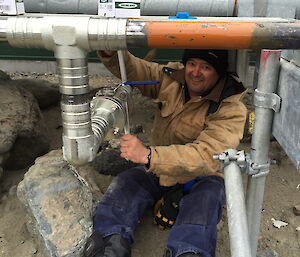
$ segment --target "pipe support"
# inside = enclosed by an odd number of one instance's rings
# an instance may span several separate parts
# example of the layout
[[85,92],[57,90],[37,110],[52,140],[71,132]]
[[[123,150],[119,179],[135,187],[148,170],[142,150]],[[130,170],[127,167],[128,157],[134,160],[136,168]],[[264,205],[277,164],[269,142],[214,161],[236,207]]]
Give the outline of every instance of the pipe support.
[[251,251],[250,247],[245,202],[244,191],[242,179],[240,166],[244,169],[245,161],[245,156],[243,151],[239,151],[239,152],[234,149],[228,149],[222,154],[213,156],[213,159],[221,161],[221,168],[224,173],[225,187],[227,207],[230,242],[231,256],[234,257],[251,257]]
[[271,109],[275,112],[279,112],[280,111],[281,99],[277,94],[272,93],[268,93],[262,92],[257,89],[255,89],[254,96],[254,106],[256,107],[267,108]]
[[[248,218],[249,235],[252,257],[256,256],[257,246],[260,226],[261,212],[263,201],[266,176],[253,176],[249,175],[248,179],[246,199],[246,203]],[[257,165],[268,165],[269,161],[269,155],[268,157],[272,124],[274,112],[272,109],[263,107],[256,106],[255,111],[254,133],[253,133],[251,145],[251,160]],[[278,81],[280,65],[280,60],[281,50],[263,50],[261,54],[259,74],[258,85],[257,89],[261,92],[267,94],[276,92]],[[268,170],[265,171],[267,175]]]

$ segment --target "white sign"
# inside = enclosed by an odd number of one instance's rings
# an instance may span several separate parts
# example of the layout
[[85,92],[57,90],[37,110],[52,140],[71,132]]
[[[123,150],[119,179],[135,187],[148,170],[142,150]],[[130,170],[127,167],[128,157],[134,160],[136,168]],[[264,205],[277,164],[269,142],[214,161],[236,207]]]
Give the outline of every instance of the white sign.
[[141,0],[128,0],[130,1],[122,0],[115,0],[115,17],[120,18],[118,17],[129,18],[136,18],[140,17],[140,4]]
[[98,5],[98,14],[99,16],[110,17],[114,17],[115,15],[115,13],[114,0],[99,0]]
[[14,15],[23,14],[25,13],[25,9],[23,0],[0,0],[0,16],[1,14],[8,15]]

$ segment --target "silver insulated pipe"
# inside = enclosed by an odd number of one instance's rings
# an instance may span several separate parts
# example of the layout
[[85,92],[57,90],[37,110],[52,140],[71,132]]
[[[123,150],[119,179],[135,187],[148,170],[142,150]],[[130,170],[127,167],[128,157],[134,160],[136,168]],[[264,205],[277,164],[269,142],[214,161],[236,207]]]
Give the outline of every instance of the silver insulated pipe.
[[22,0],[24,1],[25,9],[27,13],[53,13],[60,14],[58,13],[71,14],[97,14],[99,0],[65,0],[61,1],[55,0]]
[[182,12],[189,12],[190,15],[195,16],[203,16],[207,17],[212,16],[221,16],[225,17],[236,16],[237,6],[237,0],[221,0],[217,1],[213,0],[141,0],[141,15],[148,16],[146,15],[153,16],[166,16],[164,15],[173,16],[177,14],[175,13]]
[[[144,16],[148,15],[155,16],[160,16],[176,15],[177,12],[188,12],[192,15],[199,16],[234,16],[237,8],[237,0],[163,0],[141,0],[141,15]],[[51,0],[24,0],[25,8],[28,13],[34,12],[47,13],[57,13],[90,14],[94,15],[98,14],[98,6],[99,0],[67,0],[63,1]]]

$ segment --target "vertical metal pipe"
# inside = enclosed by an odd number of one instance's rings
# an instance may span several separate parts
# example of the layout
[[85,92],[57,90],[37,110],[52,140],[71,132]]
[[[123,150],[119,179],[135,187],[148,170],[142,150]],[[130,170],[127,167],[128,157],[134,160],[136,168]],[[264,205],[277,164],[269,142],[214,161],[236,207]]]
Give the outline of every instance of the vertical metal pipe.
[[118,50],[117,53],[118,54],[119,64],[121,76],[122,83],[126,82],[127,80],[126,70],[124,58],[123,53],[121,50]]
[[240,168],[236,162],[232,162],[224,168],[224,173],[226,196],[227,205],[228,221],[230,240],[231,257],[250,257],[251,253],[249,241],[249,236],[248,232],[246,210],[245,203],[244,192],[241,173]]
[[[249,176],[248,181],[246,199],[246,203],[248,219],[249,236],[251,249],[252,257],[256,256],[258,238],[260,226],[261,213],[263,201],[266,176]],[[256,106],[255,111],[255,115],[254,132],[252,137],[251,152],[251,160],[258,165],[263,165],[269,163],[268,154],[270,141],[272,121],[273,119],[273,110],[269,108],[259,107]],[[262,50],[261,55],[259,76],[257,89],[263,93],[271,93],[275,92],[277,87],[280,64],[280,57],[281,51],[277,50]]]
[[92,161],[98,149],[95,149],[95,137],[92,130],[91,121],[90,102],[89,97],[88,72],[86,52],[76,47],[64,46],[60,46],[55,49],[55,56],[57,59],[57,65],[60,87],[60,91],[62,95],[61,103],[63,131],[63,153],[65,160],[74,165],[80,165]]
[[[130,129],[129,114],[129,110],[128,101],[130,96],[131,90],[131,86],[126,86],[129,90],[129,94],[125,94],[123,95],[125,96],[123,100],[124,108],[125,106],[126,122],[124,128],[124,133],[126,134],[130,134]],[[121,76],[122,83],[126,82],[127,80],[126,68],[125,63],[123,52],[120,50],[117,51],[118,54],[119,64]],[[125,93],[125,91],[123,92]],[[124,88],[124,85],[123,86]]]

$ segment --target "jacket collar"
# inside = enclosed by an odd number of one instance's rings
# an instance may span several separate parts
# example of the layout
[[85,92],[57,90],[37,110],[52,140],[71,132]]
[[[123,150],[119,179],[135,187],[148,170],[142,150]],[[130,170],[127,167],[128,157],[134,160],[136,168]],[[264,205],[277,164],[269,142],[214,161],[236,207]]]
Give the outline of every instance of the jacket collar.
[[[199,98],[201,98],[218,102],[220,101],[221,94],[223,90],[226,79],[226,76],[222,76],[217,82],[216,85],[212,88],[208,94],[202,97]],[[184,85],[185,91],[187,91],[184,74],[185,74],[185,70],[183,67],[182,69],[175,71],[170,74],[170,78],[171,77],[182,85]]]

